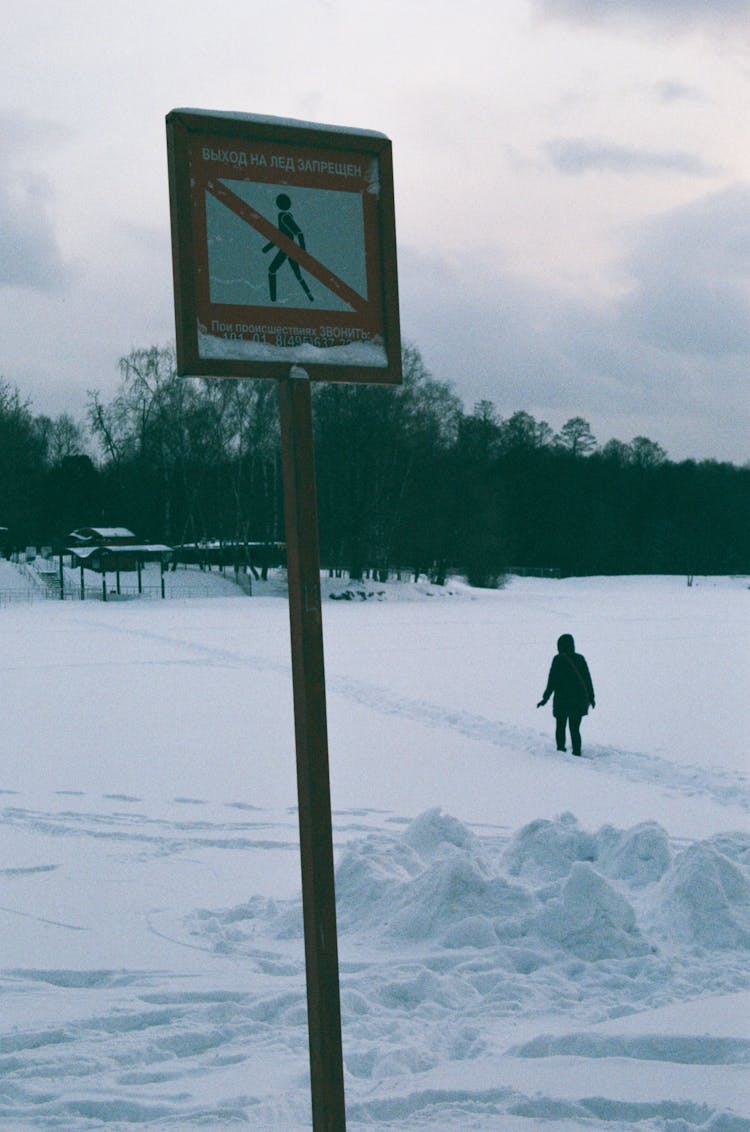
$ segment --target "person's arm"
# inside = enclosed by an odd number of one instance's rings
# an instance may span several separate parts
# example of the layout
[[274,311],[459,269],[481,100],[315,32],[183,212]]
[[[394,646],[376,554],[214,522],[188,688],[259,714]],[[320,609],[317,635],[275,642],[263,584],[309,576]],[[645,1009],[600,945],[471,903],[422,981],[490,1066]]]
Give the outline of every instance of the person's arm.
[[555,657],[552,662],[549,673],[547,685],[543,694],[542,698],[537,705],[537,707],[545,706],[554,691],[555,685],[555,670],[557,657]]
[[302,231],[291,214],[287,214],[285,221],[287,232],[291,239],[296,239],[302,249],[306,251],[304,236]]

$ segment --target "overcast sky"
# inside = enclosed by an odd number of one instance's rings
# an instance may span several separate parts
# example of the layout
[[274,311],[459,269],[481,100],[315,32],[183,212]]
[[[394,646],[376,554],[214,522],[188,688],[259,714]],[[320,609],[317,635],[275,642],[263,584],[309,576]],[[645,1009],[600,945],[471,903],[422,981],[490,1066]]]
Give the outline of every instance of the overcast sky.
[[672,456],[750,461],[750,174],[747,133],[750,87],[750,0],[211,0],[66,0],[24,0],[4,22],[0,98],[0,374],[31,397],[34,412],[83,414],[87,388],[111,395],[118,381],[117,360],[133,348],[171,342],[174,335],[164,117],[174,106],[234,110],[382,130],[393,139],[402,329],[436,377],[450,381],[468,408],[487,397],[504,417],[522,408],[558,428],[572,415],[587,417],[599,441],[646,435],[662,444]]

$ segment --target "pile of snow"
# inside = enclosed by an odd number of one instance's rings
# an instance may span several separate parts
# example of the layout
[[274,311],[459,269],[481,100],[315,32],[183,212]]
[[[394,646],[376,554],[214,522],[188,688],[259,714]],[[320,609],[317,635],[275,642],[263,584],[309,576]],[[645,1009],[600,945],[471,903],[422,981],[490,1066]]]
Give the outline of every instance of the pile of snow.
[[361,580],[342,579],[323,575],[321,582],[322,594],[331,600],[349,602],[374,601],[418,601],[435,598],[476,597],[477,591],[473,590],[462,578],[450,577],[443,586],[434,582],[422,574],[418,579],[408,575],[398,578],[391,576],[386,580],[365,579]]
[[[460,1015],[513,1012],[564,1009],[571,1000],[586,1001],[590,1016],[599,1020],[663,1002],[667,986],[673,998],[700,993],[705,977],[695,956],[704,948],[721,954],[727,989],[750,988],[750,835],[723,836],[673,850],[665,830],[653,822],[621,830],[608,825],[593,833],[582,829],[572,814],[531,823],[517,831],[500,851],[490,852],[465,824],[435,808],[412,821],[400,834],[373,833],[349,842],[337,866],[337,902],[342,954],[348,963],[367,966],[367,974],[347,978],[345,986],[356,994],[357,1012],[371,1014],[384,996],[408,997],[411,1009],[441,1003]],[[302,937],[300,902],[254,898],[238,907],[193,913],[189,922],[190,936],[223,955],[252,951],[260,936],[278,940]],[[417,980],[393,977],[393,953],[420,963]],[[718,965],[715,959],[706,984],[716,988]]]
[[716,951],[750,948],[750,879],[746,866],[750,857],[750,836],[743,839],[738,835],[735,839],[720,838],[722,851],[712,842],[700,842],[690,846],[678,857],[660,885],[656,921],[663,934],[685,943]]
[[[606,1063],[608,1087],[612,1091],[611,1068],[627,1058],[639,1064],[746,1067],[750,1061],[750,1037],[673,1033],[668,1021],[659,1032],[625,1027],[668,1003],[692,1003],[699,995],[750,993],[750,936],[747,932],[750,884],[750,835],[726,834],[684,847],[673,844],[656,822],[586,831],[571,814],[527,824],[501,843],[478,836],[465,824],[435,807],[394,833],[374,832],[348,842],[337,867],[337,882],[346,1072],[354,1127],[433,1127],[455,1127],[524,1129],[606,1127],[693,1132],[748,1132],[750,1121],[712,1103],[580,1098],[563,1101],[565,1070],[552,1078],[559,1097],[525,1097],[507,1083],[550,1080],[538,1064]],[[259,959],[302,934],[300,902],[255,898],[238,907],[195,912],[183,924],[193,946],[208,946],[216,955],[257,957],[265,970],[292,975],[295,965]],[[444,1080],[447,1064],[464,1067],[448,1078],[457,1083],[482,1075],[484,1089],[399,1095],[399,1082]],[[272,995],[263,1020],[302,1026],[302,998]],[[498,1049],[496,1031],[515,1026],[519,1035],[536,1022],[554,1030]],[[363,1097],[364,1085],[390,1094],[387,1104]],[[522,1066],[531,1061],[536,1067],[531,1078]],[[572,1013],[578,1028],[564,1030]]]

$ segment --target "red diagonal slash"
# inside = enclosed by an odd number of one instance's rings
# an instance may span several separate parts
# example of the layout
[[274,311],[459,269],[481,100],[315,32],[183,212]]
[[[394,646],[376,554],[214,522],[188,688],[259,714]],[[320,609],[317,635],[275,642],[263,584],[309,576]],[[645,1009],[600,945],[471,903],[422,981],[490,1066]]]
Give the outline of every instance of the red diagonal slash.
[[250,205],[219,181],[209,180],[206,184],[206,188],[213,196],[277,247],[306,271],[353,308],[357,313],[367,314],[368,302],[323,264],[288,237]]

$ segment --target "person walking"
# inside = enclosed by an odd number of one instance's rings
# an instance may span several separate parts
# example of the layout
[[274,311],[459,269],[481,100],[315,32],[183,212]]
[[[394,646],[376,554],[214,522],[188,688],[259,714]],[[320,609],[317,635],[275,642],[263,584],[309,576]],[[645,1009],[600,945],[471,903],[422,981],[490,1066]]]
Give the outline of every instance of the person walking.
[[[306,250],[304,234],[291,213],[292,202],[290,197],[284,193],[280,193],[276,198],[276,204],[279,210],[278,219],[278,229],[291,240],[297,242],[302,250]],[[293,272],[308,299],[313,303],[314,297],[308,286],[296,261],[288,256],[286,252],[279,250],[268,268],[269,291],[271,301],[275,303],[277,299],[277,273],[287,260]],[[277,246],[270,240],[262,249],[263,255]]]
[[573,756],[581,757],[581,741],[580,726],[582,717],[588,713],[589,707],[595,707],[595,698],[592,680],[585,657],[576,651],[573,635],[567,633],[560,636],[557,642],[558,651],[551,664],[547,685],[537,707],[543,707],[553,695],[553,712],[556,722],[556,744],[559,751],[566,751],[566,730],[569,729]]

